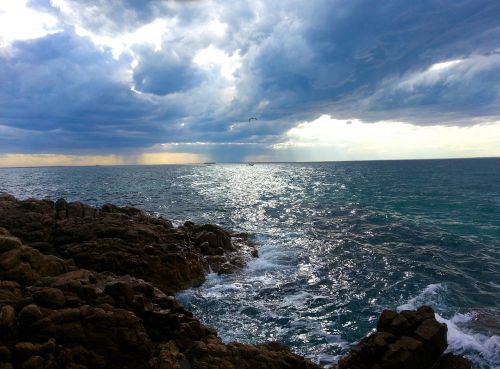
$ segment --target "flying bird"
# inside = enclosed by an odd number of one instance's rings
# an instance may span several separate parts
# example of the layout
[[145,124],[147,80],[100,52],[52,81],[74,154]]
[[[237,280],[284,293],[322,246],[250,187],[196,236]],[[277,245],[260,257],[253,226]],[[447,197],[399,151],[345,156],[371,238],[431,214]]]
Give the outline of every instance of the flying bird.
[[253,120],[259,120],[255,117],[252,117],[248,119],[248,122],[251,122]]

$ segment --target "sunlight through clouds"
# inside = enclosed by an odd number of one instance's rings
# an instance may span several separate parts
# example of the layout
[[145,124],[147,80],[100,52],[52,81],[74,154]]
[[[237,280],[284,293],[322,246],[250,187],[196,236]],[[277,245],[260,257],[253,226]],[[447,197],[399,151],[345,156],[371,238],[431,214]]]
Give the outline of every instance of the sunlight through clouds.
[[0,48],[10,45],[13,41],[25,40],[43,37],[49,34],[61,31],[59,20],[55,17],[47,13],[39,12],[27,7],[27,0],[4,0],[0,2]]
[[[500,3],[489,0],[397,1],[382,6],[370,0],[315,1],[311,2],[234,1],[32,0],[0,0],[0,153],[31,155],[90,155],[97,156],[131,154],[125,159],[136,163],[143,153],[156,152],[157,145],[167,142],[178,144],[173,151],[205,156],[211,161],[283,160],[337,160],[368,158],[470,156],[495,155],[500,144],[497,125],[500,120],[500,30],[498,26]],[[163,156],[145,156],[146,162],[181,160],[185,157]],[[317,118],[324,115],[328,118],[329,123],[318,123]]]
[[385,121],[374,123],[365,123],[358,119],[346,120],[339,120],[325,115],[313,121],[302,123],[286,132],[286,140],[273,146],[280,158],[296,151],[310,158],[324,157],[324,160],[400,159],[413,158],[498,156],[500,155],[500,122],[465,127],[429,126],[418,126],[406,123]]

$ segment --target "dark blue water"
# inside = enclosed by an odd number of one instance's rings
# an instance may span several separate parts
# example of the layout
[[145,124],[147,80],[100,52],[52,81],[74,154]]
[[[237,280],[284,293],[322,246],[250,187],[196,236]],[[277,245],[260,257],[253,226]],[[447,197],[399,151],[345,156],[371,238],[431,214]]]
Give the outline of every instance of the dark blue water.
[[472,359],[476,368],[500,368],[500,159],[474,159],[470,160],[445,160],[288,164],[160,166],[0,169],[0,189],[21,198],[64,198],[100,205],[108,202],[136,206],[180,222],[191,219],[197,222],[214,222],[235,230],[249,232],[258,245],[261,257],[251,262],[243,272],[228,276],[211,275],[202,287],[179,294],[179,299],[206,323],[215,327],[223,339],[254,343],[277,339],[298,352],[326,365],[331,364],[355,342],[371,331],[380,312],[384,308],[410,308],[422,304],[432,305],[448,325],[450,349],[464,353]]

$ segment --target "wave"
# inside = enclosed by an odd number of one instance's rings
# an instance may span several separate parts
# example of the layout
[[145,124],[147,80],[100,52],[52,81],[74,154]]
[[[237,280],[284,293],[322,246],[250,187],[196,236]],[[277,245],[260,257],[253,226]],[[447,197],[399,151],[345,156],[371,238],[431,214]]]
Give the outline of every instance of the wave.
[[478,332],[479,327],[477,323],[480,319],[480,312],[473,310],[463,313],[457,313],[453,306],[447,305],[446,298],[449,293],[452,293],[446,285],[441,283],[429,285],[417,295],[398,307],[398,311],[405,310],[414,309],[422,305],[428,305],[434,308],[436,312],[436,318],[439,322],[447,324],[448,330],[448,345],[447,352],[462,354],[472,361],[474,368],[489,369],[500,369],[500,336],[494,334],[490,335]]

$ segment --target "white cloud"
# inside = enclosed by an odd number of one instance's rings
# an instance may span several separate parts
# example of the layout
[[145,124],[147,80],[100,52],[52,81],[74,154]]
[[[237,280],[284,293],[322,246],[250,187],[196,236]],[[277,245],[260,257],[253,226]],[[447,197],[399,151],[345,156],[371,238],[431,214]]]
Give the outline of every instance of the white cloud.
[[432,65],[423,71],[413,72],[405,76],[396,84],[395,89],[411,91],[419,87],[432,86],[440,83],[444,85],[468,79],[472,79],[477,74],[494,68],[498,68],[500,61],[500,55],[495,53],[488,55],[474,55],[467,58],[447,61],[436,63]]
[[365,123],[358,119],[344,120],[334,119],[326,114],[313,121],[301,123],[287,132],[284,141],[273,146],[278,156],[289,155],[299,151],[303,157],[315,158],[320,157],[325,160],[401,159],[448,157],[500,156],[500,121],[493,124],[464,127],[428,126],[418,126],[402,122],[393,122],[385,121],[374,123]]
[[220,74],[227,79],[233,81],[235,80],[235,73],[241,66],[241,57],[238,51],[232,55],[229,55],[223,50],[217,48],[212,45],[197,52],[193,60],[195,64],[207,70],[213,70],[220,67]]
[[78,35],[85,37],[89,37],[94,44],[101,47],[108,47],[112,49],[113,55],[117,60],[125,51],[134,54],[131,48],[135,45],[147,45],[151,47],[156,51],[162,51],[163,36],[167,33],[169,28],[175,26],[175,20],[155,19],[155,20],[130,32],[126,32],[122,34],[117,34],[112,36],[106,35],[101,35],[93,32],[79,25],[75,25],[75,30]]
[[0,4],[0,47],[4,47],[9,46],[13,41],[25,40],[43,37],[49,34],[61,31],[61,26],[58,19],[50,14],[33,10],[26,6],[28,0],[3,0]]

